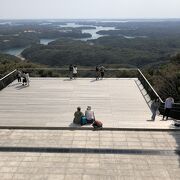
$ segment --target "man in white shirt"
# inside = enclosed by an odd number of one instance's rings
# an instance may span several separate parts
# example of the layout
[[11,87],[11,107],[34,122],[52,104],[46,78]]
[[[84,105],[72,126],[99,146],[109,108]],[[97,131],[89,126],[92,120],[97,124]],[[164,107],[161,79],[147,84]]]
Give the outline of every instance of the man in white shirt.
[[30,82],[29,77],[29,73],[26,72],[25,75],[26,81],[26,85],[29,86],[30,84],[29,85]]
[[77,77],[77,66],[73,66],[73,78],[76,79]]
[[164,109],[166,109],[164,111],[163,120],[164,120],[165,116],[167,121],[170,114],[170,112],[174,103],[174,99],[172,97],[168,97],[165,101]]

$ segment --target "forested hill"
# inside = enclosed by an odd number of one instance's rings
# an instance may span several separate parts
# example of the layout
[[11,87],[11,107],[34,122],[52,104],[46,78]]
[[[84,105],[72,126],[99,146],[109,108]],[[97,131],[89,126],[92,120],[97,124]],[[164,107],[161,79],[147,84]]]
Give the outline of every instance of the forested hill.
[[42,26],[37,24],[25,25],[12,26],[6,25],[1,25],[0,23],[0,51],[6,50],[10,48],[15,48],[24,47],[22,48],[28,47],[34,44],[39,44],[41,39],[45,38],[46,39],[56,39],[60,37],[80,38],[87,38],[91,37],[91,34],[87,33],[82,33],[80,28],[68,28],[70,29],[57,28],[53,26]]
[[22,53],[25,58],[31,60],[32,62],[36,62],[47,65],[59,67],[70,64],[84,65],[89,66],[94,66],[98,64],[121,64],[133,66],[138,67],[143,67],[149,64],[153,64],[162,63],[167,60],[167,56],[170,56],[180,50],[180,41],[172,42],[167,39],[153,39],[143,38],[127,39],[120,37],[111,36],[109,37],[102,37],[96,40],[85,42],[64,38],[62,38],[47,45],[48,46],[41,45],[37,45],[27,49]]
[[145,75],[147,78],[151,83],[155,89],[162,98],[164,100],[169,96],[175,97],[174,98],[176,102],[180,102],[180,54],[178,54],[170,58],[170,62],[166,64],[159,66],[155,68],[153,67],[154,68],[148,67],[150,68],[145,68],[144,71]]
[[10,72],[15,69],[19,69],[18,68],[22,70],[24,68],[34,68],[43,67],[43,65],[41,65],[29,62],[30,61],[23,61],[20,59],[16,57],[11,55],[3,54],[0,53],[0,78],[1,78],[6,74]]
[[[176,54],[178,55],[165,59],[170,63],[168,63],[154,67],[150,67],[150,66],[143,69],[144,74],[151,83],[160,96],[164,99],[169,95],[173,96],[176,102],[180,102],[180,54]],[[45,66],[27,61],[22,61],[16,57],[14,56],[4,54],[0,54],[0,78],[4,75],[13,70],[16,68],[23,70],[25,68],[40,68],[45,67]],[[59,76],[60,74],[53,73],[53,69],[51,72],[46,72],[46,70],[39,70],[41,71],[37,71],[34,75],[46,77],[46,76],[50,77],[51,76]],[[118,64],[114,65],[107,65],[110,67],[115,67],[120,65]],[[83,46],[83,43],[80,45]],[[113,78],[113,73],[112,76]]]

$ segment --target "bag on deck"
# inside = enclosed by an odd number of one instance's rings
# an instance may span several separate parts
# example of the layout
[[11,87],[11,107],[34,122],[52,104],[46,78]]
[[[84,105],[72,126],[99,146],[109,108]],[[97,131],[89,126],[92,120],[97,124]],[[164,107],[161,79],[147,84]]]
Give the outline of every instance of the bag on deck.
[[94,128],[102,128],[103,127],[103,123],[100,121],[95,120],[93,124],[92,124]]
[[87,124],[87,120],[85,116],[82,116],[81,119],[81,126]]

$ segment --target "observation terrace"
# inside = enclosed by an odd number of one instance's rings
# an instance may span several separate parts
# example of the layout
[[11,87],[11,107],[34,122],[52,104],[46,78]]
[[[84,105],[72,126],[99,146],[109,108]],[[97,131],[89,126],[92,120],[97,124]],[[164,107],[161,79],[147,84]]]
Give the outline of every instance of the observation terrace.
[[[163,113],[163,102],[139,69],[126,69],[106,70],[105,79],[96,81],[94,77],[96,73],[92,70],[83,69],[78,72],[80,77],[75,80],[69,80],[68,75],[68,71],[63,69],[29,69],[30,77],[30,87],[25,87],[18,83],[16,79],[17,71],[15,70],[0,80],[0,174],[1,180],[72,180],[165,180],[180,180],[180,132],[178,127],[174,128],[172,118],[179,118],[179,104],[175,104],[172,111],[170,120],[166,121],[161,121],[162,115],[156,117],[156,121],[149,121],[151,117],[151,112],[149,107],[152,99],[159,97],[161,101],[161,105],[160,112]],[[103,122],[104,126],[103,130],[94,131],[90,125],[81,127],[72,124],[73,116],[77,106],[81,106],[83,111],[91,104],[97,119]],[[58,76],[56,77],[37,77],[41,74],[43,76]]]
[[[103,122],[105,128],[120,128],[161,129],[174,129],[172,120],[165,121],[161,121],[162,116],[157,116],[155,121],[150,121],[151,117],[150,105],[152,98],[158,97],[158,95],[146,79],[140,70],[136,69],[119,69],[114,70],[112,69],[108,70],[104,79],[96,81],[93,77],[96,73],[91,70],[83,69],[79,71],[80,77],[75,80],[71,80],[67,77],[68,73],[65,69],[54,69],[54,72],[61,72],[65,77],[50,78],[34,77],[30,77],[30,86],[28,87],[24,86],[16,81],[13,81],[16,73],[16,70],[8,75],[7,78],[8,86],[0,92],[0,126],[31,127],[45,127],[68,128],[81,128],[73,124],[72,125],[73,115],[79,105],[84,112],[88,105],[92,106],[95,113],[96,119],[97,119]],[[127,78],[121,76],[127,73],[119,73],[123,71],[124,72],[130,71],[131,77]],[[105,77],[113,73],[122,78],[107,78]],[[28,69],[31,75],[35,74],[36,76],[35,69]],[[86,77],[82,78],[88,71],[90,78]],[[86,128],[91,126],[82,126]],[[50,69],[46,69],[47,72]]]

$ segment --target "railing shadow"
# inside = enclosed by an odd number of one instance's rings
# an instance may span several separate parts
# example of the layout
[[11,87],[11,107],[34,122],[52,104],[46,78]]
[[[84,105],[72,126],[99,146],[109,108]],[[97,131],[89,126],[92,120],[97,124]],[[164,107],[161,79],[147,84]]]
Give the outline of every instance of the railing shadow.
[[18,90],[24,89],[28,87],[29,86],[21,85],[23,84],[16,86],[15,88]]
[[8,87],[13,87],[19,85],[19,82],[16,83],[8,85]]
[[68,78],[70,79],[65,79],[62,81],[72,81],[72,79]]
[[[174,148],[176,152],[179,152],[180,151],[180,127],[176,127],[175,129],[177,130],[178,128],[179,131],[173,131],[169,133],[174,139],[175,140],[175,144],[171,145],[174,146],[171,148]],[[179,166],[180,168],[180,154],[179,153],[175,153],[178,155],[178,160]]]
[[100,81],[100,78],[99,80],[95,79],[93,79],[89,82],[94,83]]

